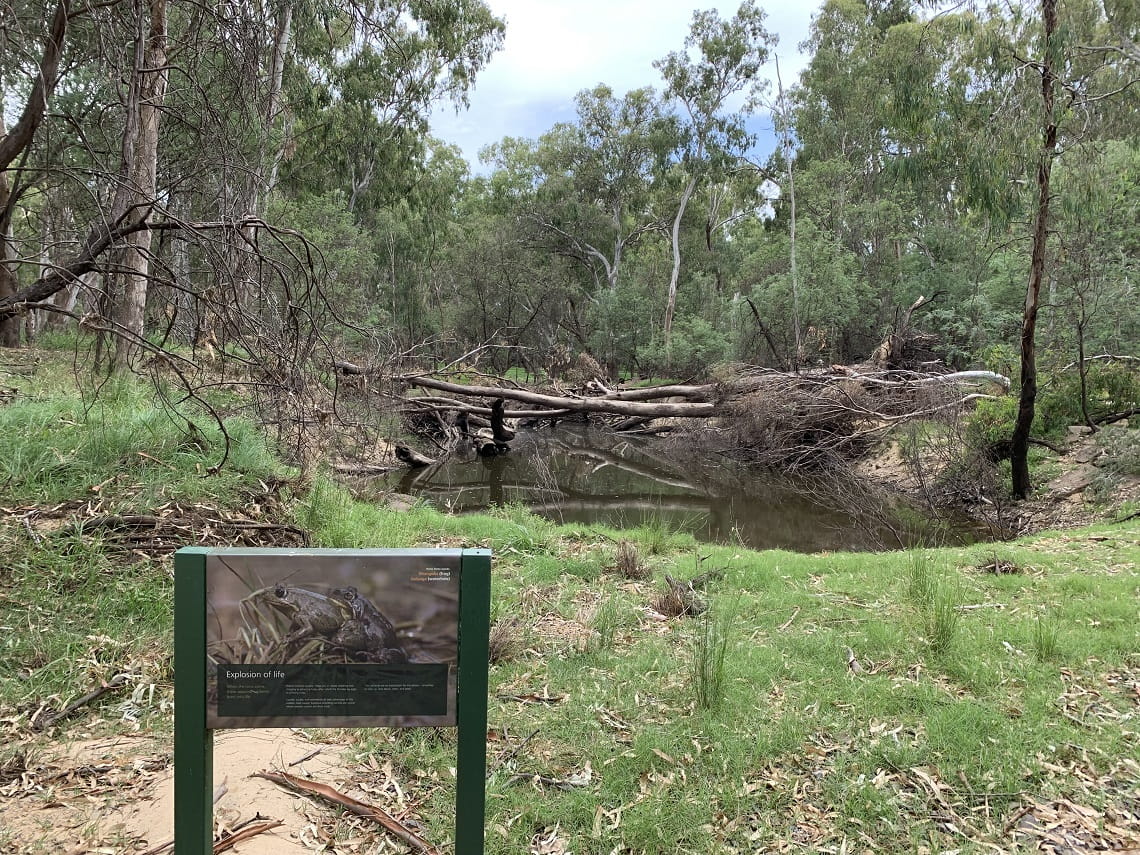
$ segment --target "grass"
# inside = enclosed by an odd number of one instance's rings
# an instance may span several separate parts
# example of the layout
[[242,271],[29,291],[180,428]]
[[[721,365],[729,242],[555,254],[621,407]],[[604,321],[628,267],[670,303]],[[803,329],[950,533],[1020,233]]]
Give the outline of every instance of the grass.
[[[1140,680],[1135,608],[1140,600],[1140,524],[1136,520],[1067,533],[1048,533],[1001,546],[1000,558],[1018,572],[987,572],[998,555],[992,545],[874,554],[803,555],[701,545],[661,526],[623,532],[587,526],[559,527],[512,507],[481,517],[448,517],[421,506],[403,513],[357,502],[328,478],[316,478],[290,507],[291,520],[309,530],[315,547],[479,546],[494,549],[494,611],[524,640],[491,669],[487,853],[517,853],[546,844],[577,853],[752,852],[779,849],[896,852],[1033,848],[1033,836],[1012,837],[1009,826],[1034,805],[1071,803],[1094,811],[1120,828],[1139,783],[1136,688]],[[11,513],[0,518],[0,724],[9,745],[23,743],[34,753],[80,733],[171,732],[171,582],[169,560],[131,554],[67,520],[40,530]],[[186,442],[177,420],[139,411],[142,399],[128,389],[95,412],[65,394],[1,408],[0,459],[14,504],[88,497],[112,466],[128,475],[101,488],[108,502],[139,508],[188,495],[235,503],[275,466],[250,439],[246,468],[212,480],[197,471],[210,454]],[[368,783],[387,763],[434,841],[450,840],[455,752],[453,731],[337,731],[361,761],[351,775]],[[724,568],[705,616],[662,620],[647,609],[665,574],[688,579],[694,566]],[[43,704],[57,708],[118,673],[131,674],[133,692],[108,695],[42,736],[28,722]],[[631,578],[614,565],[615,543],[631,543],[647,577]],[[21,809],[22,801],[0,796],[0,810]],[[857,674],[847,663],[848,648],[861,667]]]
[[0,484],[4,484],[7,501],[48,504],[70,500],[83,495],[110,495],[143,506],[154,506],[165,500],[194,501],[227,497],[248,480],[271,478],[284,473],[253,423],[235,419],[227,425],[231,446],[226,467],[218,474],[207,476],[223,454],[224,439],[219,428],[201,413],[170,411],[143,387],[123,385],[106,389],[93,401],[68,392],[40,399],[23,398],[0,409]]
[[732,616],[724,605],[706,609],[698,619],[699,626],[693,642],[690,658],[690,681],[696,706],[699,710],[714,711],[720,708],[726,697],[726,667],[728,646],[731,639]]
[[[876,851],[961,848],[962,840],[930,817],[948,811],[978,839],[1008,848],[1004,823],[1029,800],[1104,798],[1083,791],[1084,757],[1096,768],[1137,752],[1135,732],[1118,724],[1135,704],[1112,683],[1140,670],[1134,627],[1126,615],[1138,598],[1136,527],[1102,527],[1088,533],[1046,535],[1003,547],[1003,555],[1027,572],[1002,576],[977,570],[993,553],[987,545],[906,553],[812,556],[702,546],[699,555],[727,572],[707,617],[655,622],[644,610],[665,572],[683,576],[695,560],[689,547],[649,550],[654,577],[643,582],[605,575],[613,540],[583,527],[563,531],[536,520],[530,539],[517,539],[517,513],[502,519],[432,520],[420,537],[439,532],[496,548],[495,601],[532,629],[527,653],[493,668],[490,719],[495,733],[519,735],[491,753],[488,852],[516,852],[549,834],[586,853],[758,851],[810,832],[807,850],[839,846],[846,836]],[[402,763],[442,778],[455,753],[450,742],[405,741],[400,736]],[[1092,690],[1105,700],[1104,718],[1079,722],[1082,693]],[[515,781],[516,775],[580,782],[589,769],[588,783],[563,790]],[[447,817],[450,790],[441,786],[425,816]],[[501,699],[545,692],[561,701],[539,705]],[[522,736],[538,731],[526,751],[497,766]],[[856,651],[865,673],[853,676],[843,661],[846,646]],[[1085,755],[1058,756],[1067,744],[1080,746]],[[432,827],[439,840],[448,836],[444,819]],[[581,572],[583,565],[600,569],[601,579]],[[1066,644],[1049,643],[1051,626]],[[1136,785],[1125,768],[1118,783]]]

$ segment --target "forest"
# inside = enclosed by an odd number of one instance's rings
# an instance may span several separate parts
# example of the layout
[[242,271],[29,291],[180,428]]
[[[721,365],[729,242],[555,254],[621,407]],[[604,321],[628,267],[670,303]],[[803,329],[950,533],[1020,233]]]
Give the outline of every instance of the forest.
[[[1027,445],[1039,401],[1051,397],[1055,421],[1095,423],[1133,408],[1138,324],[1140,13],[1126,0],[939,6],[899,0],[832,0],[812,20],[801,79],[769,83],[778,38],[752,0],[731,16],[697,10],[682,44],[653,64],[660,85],[619,93],[602,82],[575,97],[576,118],[531,139],[506,138],[481,152],[483,170],[475,175],[458,151],[429,135],[429,112],[442,101],[461,109],[480,72],[502,44],[506,26],[481,2],[184,4],[162,0],[90,4],[61,1],[5,5],[0,156],[0,342],[9,347],[64,331],[78,332],[96,370],[174,373],[192,398],[215,383],[243,385],[298,448],[307,423],[358,420],[314,392],[345,362],[386,377],[456,367],[556,382],[577,367],[608,382],[646,378],[707,380],[741,365],[792,371],[858,363],[939,373],[980,368],[1016,379],[1019,405],[994,416],[1010,422],[1013,493],[1028,495]],[[780,145],[765,159],[754,155],[760,117],[773,124]]]
[[[205,695],[220,663],[428,665],[447,683],[460,664],[451,628],[461,596],[410,597],[362,575],[297,575],[303,552],[353,560],[362,550],[494,556],[488,616],[464,637],[487,669],[485,752],[462,751],[486,766],[483,844],[488,855],[654,855],[658,853],[1140,851],[1140,667],[1136,628],[1140,578],[1140,6],[1132,0],[823,0],[811,21],[800,74],[780,66],[791,51],[756,0],[693,15],[632,91],[602,80],[576,94],[568,122],[487,146],[476,163],[431,133],[434,110],[463,110],[512,30],[485,0],[0,0],[0,852],[172,852],[175,684],[175,551],[188,545],[279,557],[227,578],[227,623],[206,607],[210,640]],[[214,852],[456,852],[457,736],[445,727],[297,728],[220,730],[213,748]],[[511,498],[524,465],[536,472],[539,502]],[[579,519],[567,511],[620,503],[616,517]]]

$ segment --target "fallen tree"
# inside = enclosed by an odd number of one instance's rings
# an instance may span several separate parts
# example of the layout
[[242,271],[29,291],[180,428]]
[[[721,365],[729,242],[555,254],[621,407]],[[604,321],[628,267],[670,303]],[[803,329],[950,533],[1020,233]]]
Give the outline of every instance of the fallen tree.
[[[398,383],[468,397],[504,399],[532,405],[533,409],[505,411],[506,418],[560,417],[573,413],[598,413],[636,418],[707,418],[722,414],[725,404],[741,396],[767,392],[777,394],[791,388],[820,389],[847,384],[867,385],[896,396],[929,386],[958,387],[969,385],[995,385],[1007,392],[1011,384],[1006,376],[987,371],[967,371],[927,375],[900,371],[863,372],[853,368],[834,366],[824,370],[796,374],[758,369],[727,382],[692,385],[666,385],[614,391],[606,390],[593,395],[556,395],[508,386],[467,385],[441,380],[428,375],[405,375],[391,378]],[[460,410],[487,417],[492,409],[456,400],[427,397],[405,399],[406,403],[444,410]],[[861,415],[891,418],[889,414],[862,409]]]
[[[461,415],[464,426],[482,424],[495,417],[522,420],[560,419],[575,415],[606,419],[615,431],[621,425],[642,429],[649,420],[692,420],[702,428],[714,421],[727,448],[759,462],[786,469],[807,468],[856,457],[893,426],[912,419],[932,418],[961,409],[975,401],[1009,391],[1009,378],[987,370],[935,373],[877,369],[870,365],[835,366],[797,373],[748,368],[721,382],[700,384],[674,384],[628,389],[611,389],[595,378],[580,393],[538,391],[500,380],[494,385],[464,384],[426,374],[406,374],[387,378],[406,389],[401,404],[414,429],[426,427],[441,450],[468,438],[452,427]],[[368,374],[368,370],[352,365],[356,372]],[[505,400],[517,406],[505,410]],[[504,450],[501,435],[494,440]]]

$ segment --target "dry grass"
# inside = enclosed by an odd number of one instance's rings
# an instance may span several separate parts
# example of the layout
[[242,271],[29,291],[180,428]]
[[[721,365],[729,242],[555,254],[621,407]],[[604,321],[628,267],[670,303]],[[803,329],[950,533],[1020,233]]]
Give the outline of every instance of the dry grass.
[[501,619],[494,622],[490,629],[489,638],[489,664],[494,665],[513,660],[523,648],[522,640],[520,636],[519,622],[515,619]]
[[636,545],[631,540],[621,539],[618,544],[613,562],[610,568],[623,578],[633,580],[643,580],[649,577],[651,572],[649,566],[642,561]]

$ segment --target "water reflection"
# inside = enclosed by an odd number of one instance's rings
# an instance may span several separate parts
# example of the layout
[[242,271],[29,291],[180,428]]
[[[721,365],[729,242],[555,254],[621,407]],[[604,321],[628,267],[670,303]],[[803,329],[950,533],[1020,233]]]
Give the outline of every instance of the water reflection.
[[524,504],[537,514],[557,522],[598,523],[620,529],[646,525],[686,531],[703,541],[740,544],[757,549],[779,548],[804,552],[895,548],[931,540],[931,528],[913,511],[834,482],[793,481],[773,475],[742,475],[685,457],[676,447],[650,439],[616,435],[583,427],[520,433],[509,454],[490,458],[455,459],[421,469],[396,472],[382,483],[384,488],[425,498],[442,509],[458,513],[479,511],[509,503]]

